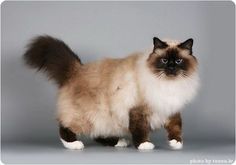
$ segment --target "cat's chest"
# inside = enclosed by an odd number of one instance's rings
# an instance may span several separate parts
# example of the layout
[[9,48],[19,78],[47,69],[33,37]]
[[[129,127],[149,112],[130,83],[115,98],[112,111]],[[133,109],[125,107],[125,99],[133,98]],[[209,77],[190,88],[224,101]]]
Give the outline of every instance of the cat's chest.
[[145,86],[144,90],[144,94],[146,102],[149,107],[152,114],[150,117],[150,122],[152,129],[158,128],[166,122],[170,116],[182,110],[184,105],[189,101],[191,100],[194,95],[195,91],[195,89],[194,84],[189,84],[189,82],[180,81],[182,82],[175,81],[177,82],[156,81],[156,83],[153,83]]
[[181,84],[175,83],[168,84],[160,83],[161,84],[157,84],[154,88],[153,86],[153,93],[151,98],[150,96],[150,104],[155,108],[158,110],[171,111],[182,108],[188,98],[189,94],[187,89],[187,86]]
[[185,103],[187,96],[186,90],[182,91],[183,87],[177,84],[158,84],[158,85],[151,87],[153,88],[145,89],[148,90],[145,94],[147,104],[148,104],[151,111],[152,112],[150,118],[150,125],[152,129],[156,129],[165,124],[165,123],[171,115],[176,113],[180,111]]
[[148,86],[145,87],[145,98],[148,104],[153,108],[159,110],[167,110],[178,109],[182,107],[188,99],[188,98],[191,94],[191,91],[188,91],[188,86],[186,83],[172,82],[171,83],[167,82],[156,82],[158,83]]

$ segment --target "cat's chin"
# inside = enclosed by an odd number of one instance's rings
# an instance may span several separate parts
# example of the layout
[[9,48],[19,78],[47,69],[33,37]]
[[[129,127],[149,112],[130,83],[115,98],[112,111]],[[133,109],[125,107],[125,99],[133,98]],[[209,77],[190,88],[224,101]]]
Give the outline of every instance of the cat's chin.
[[174,80],[186,78],[184,77],[180,74],[165,74],[162,78],[162,79],[169,80]]
[[165,77],[170,78],[176,78],[180,75],[172,74],[165,74]]

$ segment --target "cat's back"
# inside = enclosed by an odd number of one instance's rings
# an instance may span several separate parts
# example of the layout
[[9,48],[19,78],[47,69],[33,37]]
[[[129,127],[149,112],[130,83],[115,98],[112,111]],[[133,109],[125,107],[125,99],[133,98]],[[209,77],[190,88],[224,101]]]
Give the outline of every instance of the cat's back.
[[81,100],[84,98],[87,100],[91,99],[93,100],[99,99],[113,95],[117,88],[125,88],[133,83],[135,76],[136,68],[136,63],[140,55],[141,54],[132,54],[124,58],[117,59],[107,58],[97,61],[78,66],[75,73],[71,79],[66,85],[59,89],[59,96],[62,95],[64,99],[64,97],[75,100]]
[[135,65],[138,58],[139,58],[140,54],[136,53],[128,56],[124,58],[105,58],[101,60],[84,64],[84,65],[78,67],[77,72],[75,76],[72,81],[74,81],[74,85],[79,86],[84,86],[88,88],[101,88],[105,87],[107,88],[111,82],[112,81],[118,81],[119,78],[121,78],[127,74],[125,73],[131,72],[135,69]]

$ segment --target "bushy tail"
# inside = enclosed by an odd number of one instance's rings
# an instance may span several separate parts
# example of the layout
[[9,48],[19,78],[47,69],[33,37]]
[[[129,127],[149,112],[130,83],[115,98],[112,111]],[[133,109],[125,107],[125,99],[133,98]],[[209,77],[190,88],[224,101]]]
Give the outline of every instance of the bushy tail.
[[35,68],[39,70],[45,71],[49,77],[49,78],[54,79],[59,86],[61,86],[72,76],[73,76],[74,71],[74,67],[76,64],[81,64],[81,62],[78,56],[62,41],[49,36],[41,36],[34,38],[30,44],[29,43],[28,48],[24,55],[24,59],[27,65],[28,65],[33,68]]

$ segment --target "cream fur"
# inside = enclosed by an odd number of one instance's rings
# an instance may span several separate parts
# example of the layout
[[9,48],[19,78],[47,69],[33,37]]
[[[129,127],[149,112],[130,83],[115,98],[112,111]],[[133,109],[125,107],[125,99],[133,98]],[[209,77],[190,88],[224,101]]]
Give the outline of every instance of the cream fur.
[[129,125],[129,111],[132,107],[141,105],[142,104],[147,104],[150,110],[150,124],[152,129],[157,129],[166,122],[169,116],[181,110],[185,104],[192,100],[196,94],[199,84],[199,80],[197,71],[188,78],[173,81],[162,79],[158,79],[151,71],[148,67],[146,62],[150,53],[138,53],[123,59],[106,59],[102,61],[88,64],[82,66],[78,66],[78,74],[65,86],[60,89],[58,97],[58,119],[64,126],[69,128],[74,132],[79,134],[81,133],[89,135],[92,137],[103,136],[123,136],[129,133],[128,129]]

